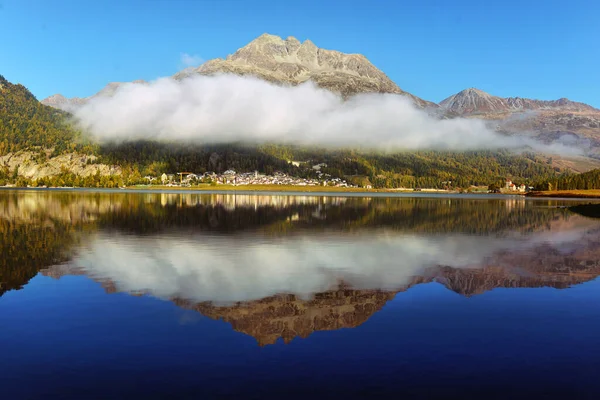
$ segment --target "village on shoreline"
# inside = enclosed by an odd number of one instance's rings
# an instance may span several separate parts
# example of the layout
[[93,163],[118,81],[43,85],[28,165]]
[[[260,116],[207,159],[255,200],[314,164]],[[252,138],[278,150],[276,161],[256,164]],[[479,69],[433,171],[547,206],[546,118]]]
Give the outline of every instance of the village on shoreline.
[[[272,175],[264,174],[257,171],[240,173],[230,169],[220,174],[209,172],[198,174],[190,172],[179,172],[175,174],[163,173],[160,177],[146,176],[142,178],[151,186],[157,185],[170,188],[180,187],[185,188],[208,185],[215,186],[269,186],[273,185],[307,187],[305,186],[357,189],[369,190],[374,188],[369,184],[364,186],[350,184],[344,179],[332,177],[328,174],[324,174],[317,170],[318,178],[306,178],[296,177],[280,172],[276,172]],[[466,191],[473,192],[501,193],[514,194],[525,194],[533,191],[533,187],[522,184],[518,185],[507,179],[504,187],[479,187],[473,186]],[[464,191],[464,189],[416,188],[386,188],[385,191],[407,191],[440,192],[451,193]]]
[[[200,174],[196,174],[191,172],[179,172],[175,174],[168,174],[164,173],[159,177],[145,176],[144,179],[151,185],[159,184],[168,187],[189,187],[200,184],[241,186],[248,185],[275,185],[298,186],[318,186],[348,188],[357,188],[360,186],[349,184],[346,180],[339,178],[335,178],[328,174],[318,173],[317,178],[304,178],[296,177],[280,172],[276,172],[272,175],[263,174],[257,171],[240,173],[230,169],[220,174],[213,172],[208,172]],[[366,189],[371,189],[369,185]]]
[[7,183],[0,188],[9,189],[29,188],[34,189],[74,189],[93,188],[145,190],[179,190],[277,192],[331,192],[342,193],[346,192],[379,193],[413,193],[420,192],[427,193],[450,194],[466,193],[477,194],[497,194],[539,197],[547,197],[594,198],[600,197],[596,191],[579,191],[575,192],[557,191],[540,191],[523,183],[517,184],[506,178],[502,186],[494,184],[487,186],[454,187],[451,181],[440,182],[441,187],[373,187],[367,178],[363,177],[361,184],[351,178],[352,182],[326,173],[321,168],[327,168],[325,163],[313,165],[310,177],[300,177],[277,171],[271,174],[256,171],[239,173],[231,168],[221,173],[211,172],[196,173],[190,172],[164,173],[157,176],[146,175],[138,178],[135,182],[106,185],[101,182],[87,182],[85,176],[82,183],[74,179],[55,182],[25,182]]
[[[282,172],[276,172],[271,175],[257,172],[259,171],[238,173],[231,169],[222,173],[208,172],[203,173],[179,172],[172,174],[163,173],[159,176],[144,176],[141,181],[132,185],[116,186],[112,188],[127,189],[180,190],[222,190],[255,191],[296,191],[373,192],[409,192],[502,194],[522,195],[531,194],[534,188],[523,184],[517,185],[507,178],[505,187],[487,186],[472,186],[468,188],[412,188],[408,187],[386,188],[373,188],[371,184],[361,185],[351,184],[344,179],[325,174],[317,170],[316,178],[295,177]],[[69,185],[39,185],[33,185],[21,186],[13,184],[5,184],[2,188],[36,188],[41,189],[52,188],[57,189],[86,188],[89,186]],[[452,182],[443,182],[448,185]]]

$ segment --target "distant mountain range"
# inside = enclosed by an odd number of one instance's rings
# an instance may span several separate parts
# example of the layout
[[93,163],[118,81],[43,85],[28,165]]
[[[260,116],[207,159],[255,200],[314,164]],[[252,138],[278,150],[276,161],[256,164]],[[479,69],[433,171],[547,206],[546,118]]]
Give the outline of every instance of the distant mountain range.
[[479,118],[493,121],[495,130],[506,133],[528,133],[546,142],[553,142],[559,139],[573,142],[579,141],[587,147],[600,147],[600,110],[589,105],[564,98],[550,101],[535,100],[516,97],[503,98],[495,96],[474,88],[469,88],[447,98],[440,103],[441,108],[446,116],[451,117],[457,116],[471,118]]
[[[276,84],[297,85],[311,80],[320,87],[339,94],[345,98],[362,93],[386,93],[407,96],[420,108],[427,109],[444,118],[463,117],[493,120],[492,125],[496,130],[507,133],[528,133],[550,142],[566,136],[570,140],[588,140],[590,145],[600,147],[600,110],[589,105],[564,98],[550,101],[536,100],[517,97],[501,98],[474,88],[466,89],[449,97],[438,104],[423,99],[402,89],[361,54],[346,54],[338,51],[322,49],[309,40],[302,42],[292,36],[284,39],[274,35],[264,34],[224,59],[219,58],[208,61],[198,67],[187,68],[174,75],[174,79],[183,79],[196,74],[209,75],[225,73],[254,76]],[[112,95],[122,83],[112,82],[92,97],[68,99],[59,94],[44,99],[41,103],[60,109],[71,111],[94,97]],[[145,81],[134,81],[141,84]]]
[[457,115],[498,114],[539,110],[556,110],[578,112],[587,112],[598,113],[600,110],[583,103],[575,102],[565,98],[549,101],[535,100],[517,97],[502,98],[494,96],[475,88],[469,88],[447,98],[440,103],[440,106],[449,113]]

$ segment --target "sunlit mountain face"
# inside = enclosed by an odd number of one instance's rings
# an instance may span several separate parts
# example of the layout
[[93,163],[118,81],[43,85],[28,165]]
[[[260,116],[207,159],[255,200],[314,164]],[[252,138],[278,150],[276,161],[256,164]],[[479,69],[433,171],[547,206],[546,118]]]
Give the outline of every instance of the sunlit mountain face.
[[99,283],[110,293],[118,292],[155,297],[198,312],[210,318],[228,321],[235,330],[254,336],[260,345],[272,344],[282,337],[286,343],[297,337],[306,337],[314,332],[360,326],[398,294],[419,285],[436,282],[461,295],[470,297],[498,288],[568,287],[595,279],[600,273],[600,221],[569,212],[560,201],[531,201],[520,198],[424,197],[371,198],[361,197],[215,195],[191,194],[70,193],[8,192],[0,198],[0,222],[3,232],[2,253],[2,293],[21,288],[38,273],[55,278],[82,274]]

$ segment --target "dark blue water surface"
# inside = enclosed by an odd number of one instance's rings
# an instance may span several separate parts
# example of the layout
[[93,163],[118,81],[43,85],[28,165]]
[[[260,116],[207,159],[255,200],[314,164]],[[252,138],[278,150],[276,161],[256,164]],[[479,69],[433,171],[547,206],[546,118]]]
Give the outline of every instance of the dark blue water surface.
[[14,192],[0,192],[0,236],[3,259],[0,274],[0,392],[3,399],[92,398],[369,398],[380,395],[402,398],[598,398],[600,391],[600,222],[559,207],[576,203],[500,198],[367,198],[170,194]]

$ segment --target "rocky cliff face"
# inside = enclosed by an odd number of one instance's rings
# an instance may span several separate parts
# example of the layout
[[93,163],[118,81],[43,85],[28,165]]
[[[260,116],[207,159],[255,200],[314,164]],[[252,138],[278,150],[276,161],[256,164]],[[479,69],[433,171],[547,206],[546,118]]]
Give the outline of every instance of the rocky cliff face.
[[19,175],[31,179],[38,179],[58,175],[65,169],[74,174],[85,177],[97,174],[104,176],[120,175],[123,172],[119,166],[96,163],[97,157],[92,155],[72,153],[51,157],[52,150],[46,150],[47,158],[42,161],[39,160],[39,153],[35,153],[30,151],[21,151],[14,153],[10,153],[0,156],[0,165],[12,170],[19,169]]

